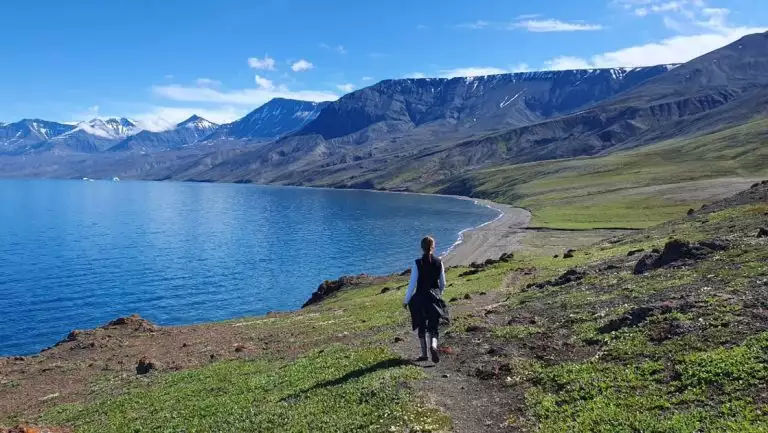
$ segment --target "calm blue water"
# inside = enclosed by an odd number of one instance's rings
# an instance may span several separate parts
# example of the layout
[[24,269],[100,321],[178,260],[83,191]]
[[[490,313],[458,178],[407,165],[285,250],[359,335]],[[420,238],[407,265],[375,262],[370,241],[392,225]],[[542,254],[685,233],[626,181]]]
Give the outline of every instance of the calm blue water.
[[137,313],[161,325],[186,324],[263,314],[268,311],[298,308],[322,280],[357,273],[384,274],[404,270],[419,253],[418,243],[423,234],[435,234],[441,251],[456,241],[460,230],[484,223],[497,215],[494,210],[455,198],[367,192],[255,186],[251,185],[139,182],[28,181],[0,181],[0,355],[35,353],[61,339],[71,330],[100,326],[115,317]]

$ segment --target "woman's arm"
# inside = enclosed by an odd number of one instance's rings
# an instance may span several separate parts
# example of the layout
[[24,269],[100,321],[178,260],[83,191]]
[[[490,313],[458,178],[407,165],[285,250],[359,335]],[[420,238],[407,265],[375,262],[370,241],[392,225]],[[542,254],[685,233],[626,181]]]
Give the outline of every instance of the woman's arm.
[[404,305],[408,304],[413,294],[417,284],[418,278],[418,269],[414,262],[412,266],[409,284],[406,292],[404,301]]
[[441,295],[444,291],[446,286],[446,280],[444,266],[441,261],[441,268],[438,283]]

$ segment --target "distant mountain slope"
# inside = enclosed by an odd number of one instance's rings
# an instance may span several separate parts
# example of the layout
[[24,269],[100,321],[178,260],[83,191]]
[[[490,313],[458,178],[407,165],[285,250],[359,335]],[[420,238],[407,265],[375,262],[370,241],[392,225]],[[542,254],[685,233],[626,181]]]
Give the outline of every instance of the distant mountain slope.
[[197,115],[194,115],[186,120],[178,124],[173,128],[169,130],[157,132],[149,131],[142,131],[125,139],[109,148],[109,151],[115,152],[124,151],[131,151],[152,152],[176,149],[199,141],[213,133],[219,128],[219,125],[209,121]]
[[[657,66],[645,68],[636,68],[506,74],[472,78],[387,80],[370,87],[353,92],[326,106],[315,119],[297,132],[261,147],[240,152],[218,166],[187,172],[188,178],[229,180],[250,179],[260,182],[293,183],[312,183],[354,185],[358,183],[355,178],[369,171],[381,172],[405,160],[410,160],[422,153],[429,153],[447,144],[495,130],[535,123],[545,119],[585,108],[668,71],[671,66]],[[348,170],[346,181],[342,172]]]
[[222,128],[209,139],[226,138],[249,140],[272,140],[298,130],[308,123],[314,120],[328,103],[322,102],[313,102],[279,98],[274,98],[237,121],[222,126]]
[[388,130],[408,130],[431,124],[438,124],[446,129],[461,128],[480,130],[496,129],[525,125],[578,110],[604,100],[668,71],[671,66],[656,66],[645,68],[628,68],[535,72],[446,79],[415,79],[385,80],[373,86],[353,92],[330,104],[319,116],[300,131],[299,135],[317,134],[326,139],[343,137],[380,123],[389,124]]
[[0,126],[0,154],[12,154],[23,153],[28,150],[28,146],[32,146],[75,129],[75,126],[71,125],[37,119],[23,119],[21,121]]

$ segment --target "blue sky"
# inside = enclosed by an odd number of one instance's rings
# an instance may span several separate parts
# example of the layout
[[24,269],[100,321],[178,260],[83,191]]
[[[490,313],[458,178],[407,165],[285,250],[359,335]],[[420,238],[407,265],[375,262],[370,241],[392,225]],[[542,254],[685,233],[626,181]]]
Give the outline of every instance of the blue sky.
[[32,2],[3,2],[2,9],[0,72],[0,122],[11,122],[28,116],[60,121],[77,121],[95,117],[125,116],[140,120],[149,128],[158,128],[167,122],[177,122],[195,113],[218,122],[232,121],[275,96],[325,101],[387,78],[475,75],[516,71],[645,65],[685,61],[728,43],[745,34],[768,30],[768,0],[558,0],[536,1],[502,0],[391,0],[387,2],[292,0],[163,0],[82,0],[74,2],[40,0]]

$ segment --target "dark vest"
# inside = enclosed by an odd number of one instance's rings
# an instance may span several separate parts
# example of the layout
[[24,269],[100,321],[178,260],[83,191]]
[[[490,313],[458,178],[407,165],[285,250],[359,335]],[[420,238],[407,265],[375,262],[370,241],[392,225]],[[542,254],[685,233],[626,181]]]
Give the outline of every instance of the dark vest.
[[421,292],[423,293],[428,292],[433,289],[439,289],[439,279],[441,274],[442,264],[440,259],[432,255],[431,260],[427,261],[422,258],[416,260],[416,264],[418,272],[418,277],[416,291],[417,293]]

